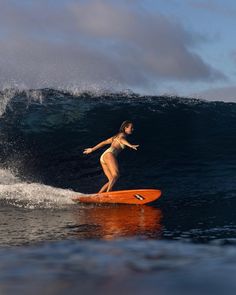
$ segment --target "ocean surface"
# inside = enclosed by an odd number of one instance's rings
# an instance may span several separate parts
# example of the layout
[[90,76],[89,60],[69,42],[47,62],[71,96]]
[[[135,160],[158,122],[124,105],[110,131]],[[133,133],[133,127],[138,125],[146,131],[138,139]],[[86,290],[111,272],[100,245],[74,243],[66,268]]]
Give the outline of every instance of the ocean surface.
[[[236,151],[236,103],[210,102],[191,98],[144,96],[127,91],[119,93],[103,92],[91,93],[50,89],[26,90],[7,89],[0,92],[0,276],[0,294],[59,294],[98,293],[119,294],[123,292],[130,294],[236,294],[235,274],[236,268]],[[140,145],[138,151],[127,149],[119,155],[120,177],[115,189],[153,188],[162,189],[163,197],[152,204],[143,206],[117,205],[75,204],[70,198],[76,194],[96,193],[106,180],[99,165],[99,158],[104,148],[89,155],[83,155],[83,149],[94,145],[115,134],[123,120],[133,120],[135,130],[128,140],[132,143]]]

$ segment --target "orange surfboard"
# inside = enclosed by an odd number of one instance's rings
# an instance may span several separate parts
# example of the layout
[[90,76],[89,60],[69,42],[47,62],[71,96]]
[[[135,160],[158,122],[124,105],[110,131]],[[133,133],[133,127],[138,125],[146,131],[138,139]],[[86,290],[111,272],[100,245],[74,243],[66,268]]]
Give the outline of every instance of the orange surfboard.
[[146,204],[154,201],[160,198],[161,194],[162,194],[160,190],[154,189],[139,189],[135,190],[129,190],[115,191],[93,194],[89,195],[83,194],[79,194],[71,199],[76,202],[89,203],[112,203],[133,204]]

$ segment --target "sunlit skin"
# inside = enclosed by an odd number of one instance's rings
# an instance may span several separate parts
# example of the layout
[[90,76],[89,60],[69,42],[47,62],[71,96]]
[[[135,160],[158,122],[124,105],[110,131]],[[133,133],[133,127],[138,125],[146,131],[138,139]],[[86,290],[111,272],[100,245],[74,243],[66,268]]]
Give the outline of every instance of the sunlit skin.
[[[133,125],[134,124],[130,123],[123,128],[122,129],[123,131],[118,133],[118,134],[103,141],[91,148],[87,148],[82,152],[85,154],[89,154],[97,150],[98,149],[110,144],[110,146],[114,149],[117,154],[122,150],[120,143],[123,145],[135,150],[140,146],[138,145],[130,144],[127,140],[126,138],[133,133],[134,129]],[[103,185],[99,191],[99,193],[107,191],[107,192],[112,190],[114,186],[114,185],[119,177],[119,168],[116,156],[114,153],[108,151],[103,155],[103,159],[104,163],[100,160],[101,165],[104,173],[108,179],[108,182]]]

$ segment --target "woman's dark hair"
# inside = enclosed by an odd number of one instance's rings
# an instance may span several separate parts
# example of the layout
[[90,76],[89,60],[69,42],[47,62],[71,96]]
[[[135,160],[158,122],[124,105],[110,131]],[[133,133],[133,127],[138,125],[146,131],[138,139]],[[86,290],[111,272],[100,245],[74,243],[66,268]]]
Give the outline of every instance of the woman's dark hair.
[[123,122],[120,127],[119,132],[119,133],[123,132],[121,133],[125,133],[125,128],[129,126],[131,124],[133,124],[131,121],[127,120]]
[[133,124],[131,121],[127,120],[125,121],[121,124],[121,125],[119,129],[119,132],[115,135],[113,136],[113,140],[121,133],[125,133],[125,128],[129,126],[131,124]]

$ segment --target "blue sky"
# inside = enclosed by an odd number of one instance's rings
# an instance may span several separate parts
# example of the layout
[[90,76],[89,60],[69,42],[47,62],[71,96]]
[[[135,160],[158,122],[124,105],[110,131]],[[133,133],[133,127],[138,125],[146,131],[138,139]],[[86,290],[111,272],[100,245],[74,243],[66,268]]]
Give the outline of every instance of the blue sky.
[[[175,19],[181,23],[188,31],[198,33],[206,38],[206,42],[194,48],[195,53],[196,52],[207,62],[223,72],[227,78],[215,83],[194,82],[190,85],[186,85],[186,89],[180,92],[182,93],[191,94],[197,94],[201,95],[208,94],[210,98],[214,99],[214,95],[217,94],[217,88],[220,88],[218,93],[222,96],[225,87],[225,100],[229,99],[228,94],[233,102],[236,97],[236,88],[234,88],[236,80],[236,43],[234,35],[235,35],[236,15],[236,2],[233,0],[228,0],[224,1],[220,0],[204,1],[185,0],[181,1],[148,0],[143,3],[144,8],[152,11],[157,11],[162,13],[168,17]],[[179,89],[179,85],[175,85],[176,89]],[[212,97],[210,94],[211,90],[212,90]],[[167,84],[170,82],[166,80]],[[221,98],[220,96],[216,98]]]
[[184,0],[122,0],[118,1],[110,0],[20,0],[0,0],[0,83],[1,87],[13,86],[31,88],[51,87],[60,88],[73,88],[94,90],[108,88],[116,90],[129,89],[137,92],[149,94],[166,94],[199,97],[214,100],[236,101],[236,44],[234,31],[236,26],[236,2],[232,0],[208,0],[204,1]]

